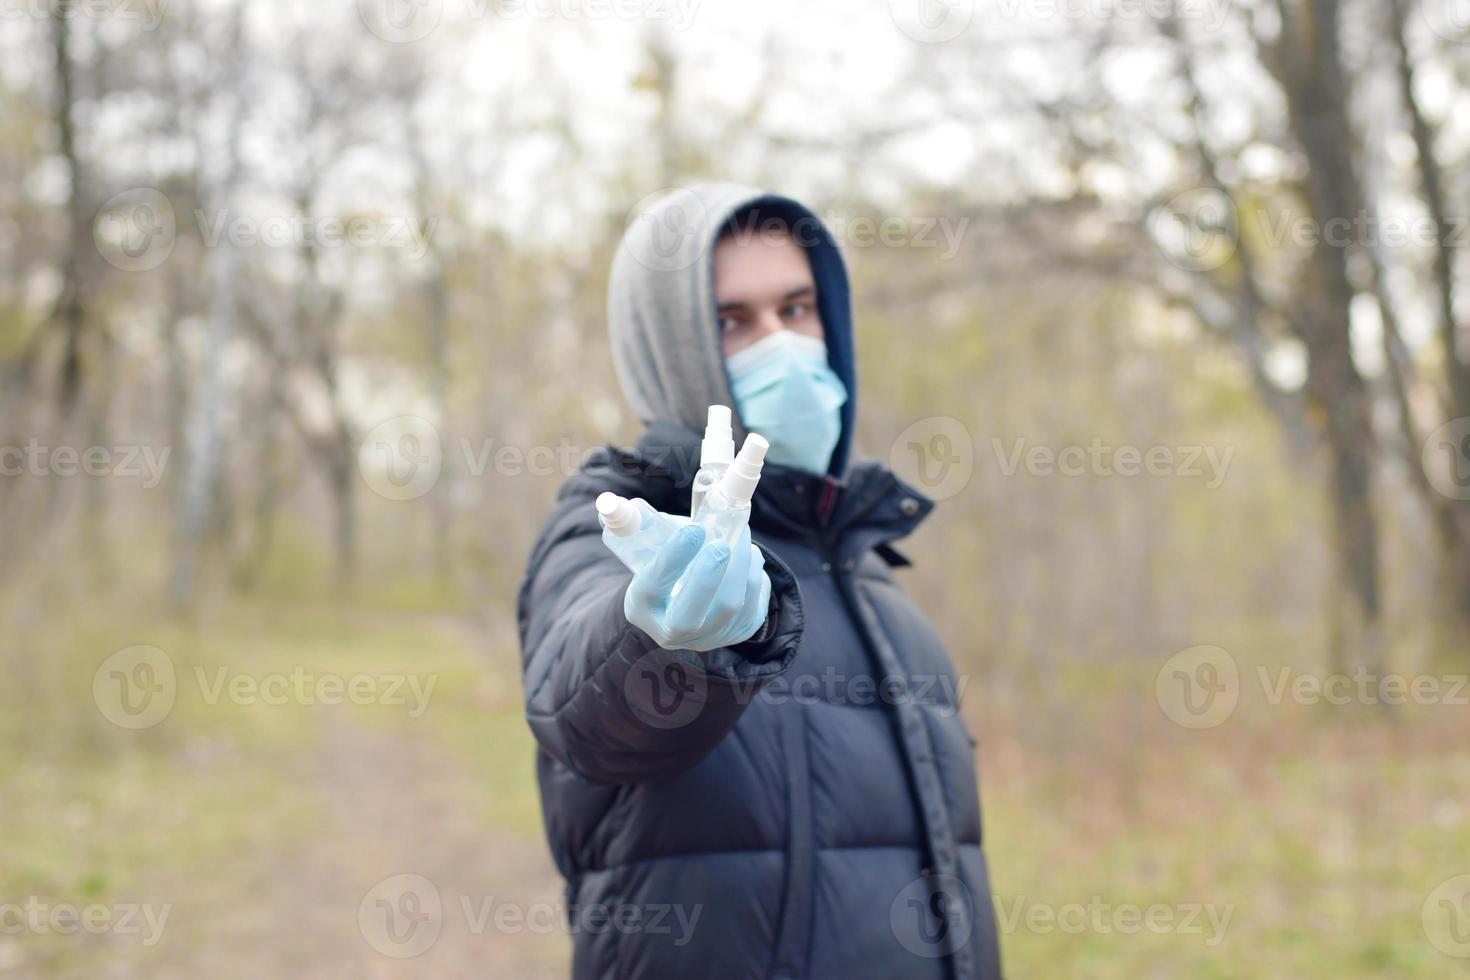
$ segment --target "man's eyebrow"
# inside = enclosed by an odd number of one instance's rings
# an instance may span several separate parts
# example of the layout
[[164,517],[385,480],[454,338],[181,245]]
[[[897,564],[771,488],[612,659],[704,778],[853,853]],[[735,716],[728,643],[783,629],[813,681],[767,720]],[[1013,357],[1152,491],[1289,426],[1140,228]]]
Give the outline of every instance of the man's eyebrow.
[[[815,296],[815,289],[813,285],[802,285],[787,291],[780,298],[782,303],[807,296]],[[746,308],[749,304],[744,300],[731,300],[717,305],[717,312],[722,313],[734,311]]]

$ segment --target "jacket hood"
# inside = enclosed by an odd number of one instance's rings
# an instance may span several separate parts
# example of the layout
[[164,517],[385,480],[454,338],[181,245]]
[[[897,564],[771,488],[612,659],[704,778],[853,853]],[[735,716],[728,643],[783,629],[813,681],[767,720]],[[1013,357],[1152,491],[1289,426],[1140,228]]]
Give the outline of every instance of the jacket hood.
[[720,342],[714,290],[713,251],[721,230],[732,220],[784,218],[807,253],[818,293],[818,308],[824,327],[829,364],[848,390],[848,398],[841,410],[842,431],[828,470],[838,477],[845,472],[850,452],[858,397],[849,282],[845,261],[829,228],[809,209],[790,198],[734,183],[697,183],[643,202],[632,217],[613,261],[608,294],[608,317],[615,368],[625,397],[644,423],[669,422],[702,433],[709,404],[724,404],[732,408],[737,446],[747,435],[732,394]]

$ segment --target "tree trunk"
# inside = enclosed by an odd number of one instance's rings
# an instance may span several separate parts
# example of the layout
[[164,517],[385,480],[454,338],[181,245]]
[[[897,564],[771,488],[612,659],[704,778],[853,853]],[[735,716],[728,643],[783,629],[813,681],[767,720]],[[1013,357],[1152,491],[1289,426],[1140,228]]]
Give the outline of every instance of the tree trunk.
[[[1381,668],[1379,556],[1372,472],[1377,455],[1370,392],[1352,357],[1350,325],[1354,289],[1349,273],[1347,244],[1329,242],[1324,234],[1314,246],[1305,283],[1305,314],[1296,327],[1309,355],[1307,392],[1323,426],[1330,458],[1329,488],[1335,576],[1329,657],[1335,669],[1345,671],[1358,666]],[[1281,1],[1283,49],[1287,56],[1279,75],[1285,83],[1290,129],[1309,161],[1306,185],[1309,206],[1317,227],[1326,230],[1338,222],[1351,229],[1364,197],[1353,164],[1354,141],[1348,115],[1349,86],[1340,61],[1338,0],[1311,0],[1301,6],[1306,24],[1297,24],[1290,9]]]
[[[448,418],[448,294],[441,257],[436,255],[436,268],[429,285],[430,321],[433,363],[431,387],[433,400],[441,420]],[[451,498],[449,481],[441,481],[440,485],[430,492],[429,500],[434,528],[434,561],[436,573],[442,581],[451,577],[452,566],[450,548]]]
[[253,427],[257,433],[259,483],[256,492],[248,542],[243,556],[235,567],[235,585],[246,592],[254,589],[269,558],[273,546],[277,511],[282,494],[282,480],[277,458],[279,447],[277,423],[285,398],[280,372],[272,366],[266,394],[259,400]]
[[[196,595],[203,544],[215,516],[222,451],[220,425],[226,396],[223,357],[236,318],[237,257],[226,235],[216,243],[208,261],[210,301],[201,376],[195,390],[187,438],[189,450],[180,511],[176,559],[170,594],[177,605],[188,605]],[[239,48],[242,40],[243,6],[236,6],[231,27],[233,64],[225,73],[224,82],[232,90],[226,170],[216,198],[220,212],[230,213],[241,170],[240,138],[244,108],[240,93]]]
[[[71,16],[55,13],[51,18],[55,78],[58,104],[55,114],[60,155],[67,168],[69,185],[67,202],[68,234],[61,266],[62,286],[51,315],[52,324],[63,336],[58,392],[59,401],[64,414],[70,414],[82,385],[83,363],[83,339],[86,323],[84,264],[90,242],[90,222],[85,195],[85,179],[77,145],[74,113],[76,100],[75,69],[71,56]],[[28,350],[23,360],[22,380],[30,380],[44,337],[44,333]]]
[[[1416,151],[1421,193],[1430,219],[1437,233],[1433,257],[1437,327],[1441,343],[1446,386],[1450,399],[1449,412],[1452,418],[1470,417],[1470,367],[1460,355],[1454,267],[1457,226],[1449,214],[1443,174],[1434,150],[1438,135],[1423,112],[1415,90],[1415,69],[1409,45],[1404,0],[1392,0],[1389,6],[1390,27],[1397,56],[1397,75],[1400,97],[1408,119]],[[1442,555],[1442,604],[1454,623],[1447,640],[1456,641],[1470,633],[1470,501],[1444,497],[1427,481],[1417,481],[1435,518]],[[1410,465],[1422,465],[1416,458]]]
[[355,503],[356,481],[355,477],[356,459],[350,435],[346,429],[339,429],[336,450],[332,458],[330,477],[335,506],[335,548],[338,583],[342,586],[350,585],[355,580],[357,559],[357,537]]

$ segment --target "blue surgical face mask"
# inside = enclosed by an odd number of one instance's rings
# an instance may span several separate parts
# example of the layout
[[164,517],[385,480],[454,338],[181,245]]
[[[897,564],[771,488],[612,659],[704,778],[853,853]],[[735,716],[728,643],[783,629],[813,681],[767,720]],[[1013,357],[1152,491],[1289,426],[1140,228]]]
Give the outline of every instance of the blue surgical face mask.
[[726,358],[726,366],[740,418],[748,430],[759,433],[770,442],[767,460],[817,474],[825,473],[841,433],[840,409],[849,397],[844,385],[828,364],[825,344],[821,340],[783,329]]

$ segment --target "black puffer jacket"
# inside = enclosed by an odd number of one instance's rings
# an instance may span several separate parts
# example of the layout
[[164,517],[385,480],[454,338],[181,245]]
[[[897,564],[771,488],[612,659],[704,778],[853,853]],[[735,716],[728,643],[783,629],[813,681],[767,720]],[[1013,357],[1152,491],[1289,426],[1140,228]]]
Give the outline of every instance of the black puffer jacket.
[[644,498],[662,511],[686,514],[699,437],[686,429],[655,423],[635,451],[600,450],[567,485],[533,553],[518,607],[528,719],[539,743],[538,772],[550,845],[566,883],[576,978],[991,978],[1000,976],[995,920],[983,850],[973,742],[957,710],[955,671],[932,627],[898,589],[891,567],[908,564],[888,543],[909,533],[933,505],[877,463],[855,462],[843,482],[768,465],[753,501],[752,528],[773,584],[772,610],[760,634],[738,647],[702,653],[663,650],[623,617],[623,595],[631,576],[602,543],[592,501],[603,489]]

